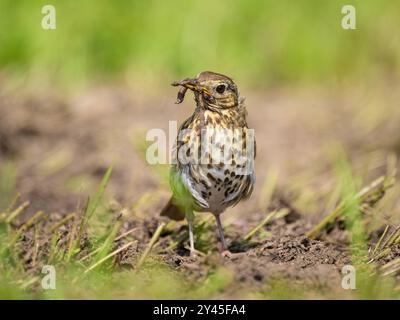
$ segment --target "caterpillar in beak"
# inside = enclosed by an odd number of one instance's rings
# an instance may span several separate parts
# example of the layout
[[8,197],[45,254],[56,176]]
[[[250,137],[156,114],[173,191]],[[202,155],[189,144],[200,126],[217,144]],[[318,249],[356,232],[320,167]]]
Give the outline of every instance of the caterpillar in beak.
[[175,103],[178,104],[182,103],[184,101],[185,95],[188,89],[187,87],[183,87],[178,91],[177,98],[177,99]]
[[178,92],[177,97],[176,104],[179,104],[183,102],[186,94],[187,90],[190,89],[198,94],[202,95],[204,99],[210,103],[214,103],[215,99],[211,93],[205,88],[203,88],[199,87],[196,80],[187,78],[181,81],[176,81],[172,83],[172,86],[182,86]]

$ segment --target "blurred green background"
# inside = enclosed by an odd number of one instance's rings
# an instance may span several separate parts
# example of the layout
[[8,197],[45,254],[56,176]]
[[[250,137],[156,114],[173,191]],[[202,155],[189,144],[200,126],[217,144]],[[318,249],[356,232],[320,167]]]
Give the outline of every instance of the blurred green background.
[[[230,74],[248,84],[262,87],[273,84],[290,83],[340,82],[346,79],[374,79],[378,77],[390,78],[398,75],[400,68],[400,44],[398,32],[400,25],[400,5],[398,0],[327,1],[315,0],[290,1],[234,0],[211,1],[155,0],[120,0],[116,1],[96,0],[73,1],[51,0],[0,0],[0,67],[3,74],[35,80],[39,78],[53,84],[80,85],[94,80],[140,79],[153,81],[163,77],[194,75],[205,68]],[[47,4],[55,5],[57,12],[57,29],[45,31],[41,27],[41,7]],[[342,6],[348,4],[355,5],[357,12],[357,30],[345,30],[341,28]]]

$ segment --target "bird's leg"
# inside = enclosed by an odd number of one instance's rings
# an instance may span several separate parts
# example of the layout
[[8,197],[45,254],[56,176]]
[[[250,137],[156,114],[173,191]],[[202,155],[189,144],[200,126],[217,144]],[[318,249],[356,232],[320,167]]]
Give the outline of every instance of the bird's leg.
[[189,233],[190,249],[190,254],[191,256],[195,255],[194,241],[193,228],[193,221],[191,220],[188,221],[189,229]]
[[186,214],[186,218],[188,222],[189,235],[190,249],[190,256],[196,256],[196,251],[194,245],[194,239],[193,228],[193,224],[194,216],[192,212],[188,214]]
[[220,218],[220,214],[214,214],[214,215],[216,219],[218,232],[219,236],[222,246],[222,256],[226,257],[230,257],[231,255],[231,253],[228,248],[224,235],[224,233],[222,225]]

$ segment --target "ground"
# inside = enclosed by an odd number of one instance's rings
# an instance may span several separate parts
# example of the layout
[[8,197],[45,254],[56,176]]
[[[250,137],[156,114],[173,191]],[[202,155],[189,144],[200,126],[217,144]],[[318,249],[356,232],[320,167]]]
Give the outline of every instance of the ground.
[[[52,251],[52,247],[69,252],[85,271],[108,253],[132,242],[130,246],[113,256],[112,272],[115,277],[126,272],[146,273],[147,268],[160,268],[180,281],[190,283],[192,287],[173,294],[155,290],[115,293],[115,297],[177,297],[280,298],[303,297],[352,298],[358,294],[342,288],[342,266],[356,263],[345,218],[338,218],[314,238],[305,235],[339,205],[341,188],[335,167],[336,150],[343,150],[356,181],[357,191],[387,171],[388,161],[400,153],[400,113],[396,105],[399,95],[389,88],[355,88],[349,92],[338,89],[289,88],[258,91],[242,90],[247,97],[249,124],[255,131],[257,142],[256,174],[257,182],[254,193],[249,200],[225,212],[223,218],[229,245],[233,255],[230,260],[219,256],[212,216],[202,213],[196,216],[197,247],[202,253],[197,258],[189,257],[187,247],[187,231],[185,222],[172,223],[158,215],[170,195],[167,180],[168,166],[151,166],[146,161],[146,132],[153,128],[168,129],[168,121],[177,120],[180,124],[193,110],[193,100],[188,96],[183,104],[175,106],[176,89],[166,87],[162,95],[137,88],[98,86],[75,95],[24,90],[24,94],[12,87],[0,91],[0,159],[3,194],[0,211],[10,204],[17,191],[21,196],[14,208],[26,201],[30,204],[11,224],[14,231],[26,224],[16,242],[18,257],[24,263],[18,281],[26,281],[29,294],[37,295],[41,265],[54,254],[52,261],[66,261]],[[371,205],[365,219],[365,236],[369,259],[386,226],[390,226],[386,235],[396,231],[400,215],[399,186],[395,183],[376,204]],[[77,224],[71,219],[56,225],[72,212],[79,216],[88,209],[87,199],[94,194],[111,164],[113,169],[105,194],[91,219],[92,225],[81,232],[76,251],[67,250],[76,237]],[[393,245],[385,244],[390,252],[373,260],[376,268],[396,260],[399,250],[398,237]],[[136,265],[161,223],[166,224],[141,269]],[[389,289],[381,297],[392,297],[399,294],[396,278],[382,277],[382,286]],[[248,241],[243,238],[275,210],[283,214],[263,225]],[[42,210],[45,216],[34,228],[29,223],[29,217]],[[112,239],[107,251],[93,261],[91,251],[104,248],[107,239]],[[80,293],[67,290],[62,297],[79,297]],[[115,232],[116,239],[105,236]],[[369,297],[364,291],[359,295]],[[397,271],[389,274],[396,277]]]

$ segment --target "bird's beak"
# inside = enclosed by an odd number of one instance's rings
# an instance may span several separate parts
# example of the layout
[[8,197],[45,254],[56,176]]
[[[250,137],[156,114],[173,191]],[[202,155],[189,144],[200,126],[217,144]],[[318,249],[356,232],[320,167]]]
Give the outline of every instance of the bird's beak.
[[187,89],[189,89],[195,92],[197,92],[204,95],[205,96],[209,99],[213,98],[211,93],[210,93],[206,87],[200,85],[197,80],[196,78],[187,78],[180,81],[176,81],[172,83],[172,86],[182,86],[183,88],[179,91],[177,101],[176,103],[180,103],[183,102]]
[[197,85],[198,87],[197,80],[195,79],[187,78],[180,81],[174,81],[172,84],[172,86],[181,86],[187,89],[190,89],[194,91],[197,91]]

